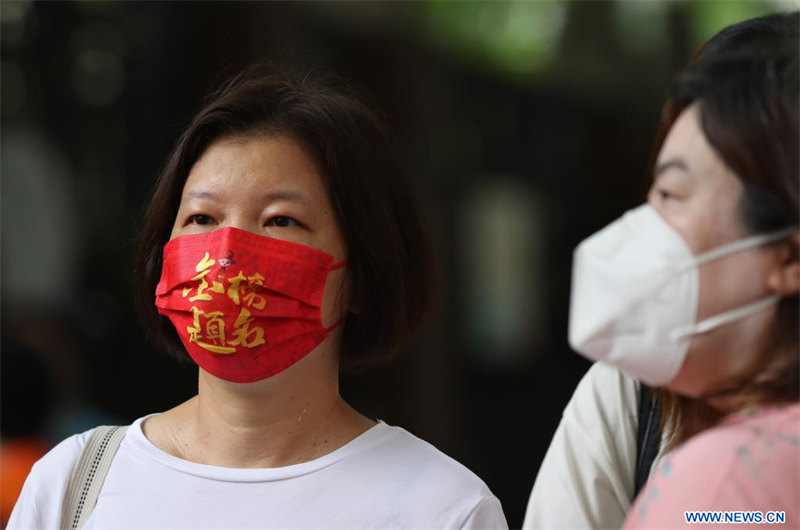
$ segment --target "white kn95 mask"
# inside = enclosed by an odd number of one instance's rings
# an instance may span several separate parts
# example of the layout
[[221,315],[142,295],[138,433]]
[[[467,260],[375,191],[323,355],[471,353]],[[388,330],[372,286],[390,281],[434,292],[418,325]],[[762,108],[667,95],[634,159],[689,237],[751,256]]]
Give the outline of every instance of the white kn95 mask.
[[780,296],[771,296],[696,322],[699,291],[698,265],[738,252],[775,241],[793,234],[797,229],[791,228],[771,233],[756,235],[732,242],[695,256],[679,233],[669,226],[651,206],[645,204],[626,213],[620,218],[582,242],[575,250],[574,256],[569,323],[569,342],[572,348],[589,358],[609,363],[627,374],[652,386],[661,386],[671,381],[677,374],[688,351],[692,335],[706,332],[761,311],[778,302]]

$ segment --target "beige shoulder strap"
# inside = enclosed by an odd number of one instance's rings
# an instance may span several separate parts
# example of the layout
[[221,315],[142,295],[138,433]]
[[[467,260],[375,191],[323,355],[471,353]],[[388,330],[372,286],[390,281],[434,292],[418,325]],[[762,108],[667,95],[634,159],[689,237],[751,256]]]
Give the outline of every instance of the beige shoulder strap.
[[104,481],[116,452],[124,437],[127,427],[113,426],[99,426],[92,431],[82,452],[74,468],[66,491],[62,508],[61,523],[61,530],[78,530],[82,528],[92,511],[95,505]]

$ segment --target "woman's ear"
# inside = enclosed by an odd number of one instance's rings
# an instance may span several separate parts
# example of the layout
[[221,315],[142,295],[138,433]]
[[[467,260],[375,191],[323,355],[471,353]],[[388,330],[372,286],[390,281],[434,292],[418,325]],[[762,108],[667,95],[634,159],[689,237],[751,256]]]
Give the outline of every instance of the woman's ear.
[[767,281],[769,288],[776,294],[783,296],[793,296],[800,293],[800,231],[791,237],[789,241],[781,245],[779,252],[778,266],[770,274]]
[[352,289],[352,282],[350,270],[346,270],[344,275],[341,278],[338,285],[338,292],[339,302],[344,310],[344,314],[350,313],[359,314],[361,311],[358,303],[354,301]]

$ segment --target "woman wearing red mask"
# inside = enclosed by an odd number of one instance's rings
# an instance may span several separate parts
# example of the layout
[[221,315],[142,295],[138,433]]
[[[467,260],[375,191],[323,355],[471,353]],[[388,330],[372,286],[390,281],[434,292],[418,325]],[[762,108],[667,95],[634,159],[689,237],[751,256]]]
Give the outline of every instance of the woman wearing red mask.
[[87,438],[87,433],[65,440],[34,467],[8,528],[50,528],[62,525],[108,528],[506,528],[500,504],[483,483],[467,469],[404,430],[365,417],[342,400],[338,387],[339,366],[370,365],[389,357],[418,326],[429,287],[427,251],[419,215],[376,114],[338,80],[311,76],[298,78],[258,68],[244,72],[216,93],[190,124],[163,171],[146,216],[139,249],[137,275],[143,319],[152,337],[176,358],[193,360],[199,367],[198,394],[169,411],[138,419],[125,432],[94,507],[84,507],[78,494],[79,517],[61,507],[70,476]]

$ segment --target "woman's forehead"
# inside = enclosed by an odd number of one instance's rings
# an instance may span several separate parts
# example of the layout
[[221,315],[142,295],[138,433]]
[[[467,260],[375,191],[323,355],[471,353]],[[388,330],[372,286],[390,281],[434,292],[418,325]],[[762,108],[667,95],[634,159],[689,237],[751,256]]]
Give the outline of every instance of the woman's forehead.
[[327,188],[314,160],[303,145],[290,137],[281,135],[253,135],[246,137],[223,138],[211,144],[193,166],[183,187],[182,200],[196,199],[223,200],[239,191],[251,198],[271,201],[284,200],[306,205],[328,200]]
[[668,134],[658,158],[656,166],[656,173],[661,168],[678,168],[685,174],[707,185],[735,185],[738,179],[711,145],[701,126],[701,116],[699,104],[695,103],[684,110],[675,122]]

